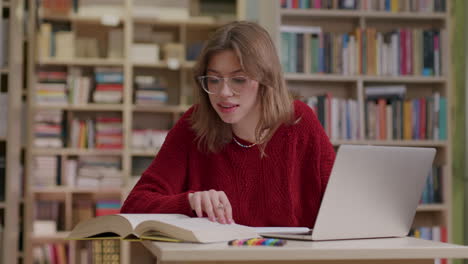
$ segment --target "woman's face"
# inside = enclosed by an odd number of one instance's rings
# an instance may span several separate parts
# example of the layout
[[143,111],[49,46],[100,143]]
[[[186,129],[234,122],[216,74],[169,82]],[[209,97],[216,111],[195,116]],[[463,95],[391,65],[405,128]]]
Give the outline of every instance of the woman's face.
[[259,85],[257,81],[251,80],[248,76],[242,69],[237,55],[231,50],[226,50],[215,54],[209,59],[206,75],[225,79],[210,78],[208,81],[205,81],[205,85],[211,85],[211,87],[217,87],[215,94],[209,94],[210,101],[213,107],[224,122],[234,125],[251,125],[255,127],[258,120],[260,109],[258,101],[258,93]]

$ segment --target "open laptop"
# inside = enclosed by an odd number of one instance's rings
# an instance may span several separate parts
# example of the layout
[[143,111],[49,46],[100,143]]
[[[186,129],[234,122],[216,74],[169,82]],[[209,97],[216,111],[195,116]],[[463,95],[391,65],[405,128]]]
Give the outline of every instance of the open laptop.
[[272,233],[260,234],[266,237],[285,238],[305,240],[326,240],[395,237],[402,237],[408,234],[429,173],[436,153],[435,148],[368,146],[343,145],[339,148],[336,158],[314,227],[310,232],[301,234],[281,233]]

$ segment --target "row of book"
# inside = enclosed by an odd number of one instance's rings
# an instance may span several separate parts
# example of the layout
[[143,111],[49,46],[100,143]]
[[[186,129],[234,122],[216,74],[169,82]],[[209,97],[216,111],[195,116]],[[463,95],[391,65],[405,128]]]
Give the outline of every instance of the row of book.
[[331,92],[327,94],[306,98],[305,102],[313,109],[316,114],[326,133],[331,140],[343,139],[352,140],[360,139],[361,137],[359,108],[357,100],[349,99],[343,99],[331,96]]
[[155,150],[160,148],[163,144],[168,133],[168,130],[145,129],[134,129],[132,135],[132,149],[140,149]]
[[83,119],[77,118],[72,119],[70,127],[70,142],[69,146],[72,148],[103,149],[121,149],[123,145],[123,134],[122,119],[119,117],[109,117],[99,116],[94,119],[90,118]]
[[[447,228],[444,226],[423,226],[419,227],[416,227],[411,229],[409,235],[410,236],[427,240],[430,240],[440,242],[448,242],[448,235]],[[446,264],[448,263],[447,259],[435,259],[434,264]]]
[[[95,37],[77,35],[71,28],[71,24],[62,22],[60,23],[42,23],[38,32],[37,33],[37,58],[40,59],[54,58],[61,59],[86,58],[98,58],[119,59],[123,58],[123,30],[120,28],[113,28],[106,30],[102,30],[97,32]],[[107,36],[107,41],[101,43],[102,39],[101,36]],[[99,48],[104,45],[107,45],[105,49]]]
[[82,188],[89,188],[94,189],[98,188],[105,189],[116,189],[121,188],[123,181],[123,177],[121,169],[121,162],[120,157],[104,156],[81,156],[78,160],[70,159],[65,162],[65,177],[68,181],[68,186]]
[[89,245],[85,248],[81,249],[80,256],[82,263],[105,264],[120,264],[120,240],[116,239],[106,239],[102,240],[94,240],[86,242]]
[[445,12],[446,8],[446,0],[281,0],[281,8],[306,9],[338,9],[361,10],[369,10],[393,12]]
[[298,73],[328,73],[350,75],[357,75],[362,74],[382,76],[404,76],[408,75],[423,76],[442,76],[442,59],[441,46],[445,31],[401,28],[391,31],[379,32],[374,28],[357,28],[353,33],[338,33],[322,32],[321,27],[289,26],[281,26],[281,63],[285,72]]
[[123,178],[121,170],[121,162],[119,157],[93,156],[83,156],[76,159],[71,159],[65,160],[62,168],[61,158],[57,156],[35,156],[33,159],[33,186],[38,187],[46,187],[63,186],[94,189],[99,188],[116,189],[122,187]]
[[[105,67],[96,67],[93,72],[94,78],[84,75],[83,69],[76,67],[72,67],[68,72],[64,70],[41,70],[37,72],[38,82],[36,85],[36,103],[39,105],[82,105],[90,102],[99,103],[118,103],[122,102],[123,94],[123,73],[121,68]],[[168,84],[166,79],[162,76],[142,75],[135,75],[135,95],[134,102],[138,105],[159,105],[168,103]]]
[[69,263],[69,249],[67,243],[43,243],[45,244],[35,245],[32,252],[33,256],[33,263],[38,264],[64,264]]
[[443,193],[442,189],[443,175],[442,177],[443,172],[443,168],[439,166],[433,166],[428,175],[424,189],[422,195],[420,203],[423,204],[435,204],[443,202]]
[[7,134],[8,122],[8,94],[3,92],[0,92],[0,138],[6,138]]
[[447,101],[446,97],[442,96],[436,91],[433,95],[429,96],[411,99],[407,99],[403,97],[388,97],[384,95],[380,96],[367,97],[367,101],[365,105],[365,116],[366,138],[373,140],[447,140]]

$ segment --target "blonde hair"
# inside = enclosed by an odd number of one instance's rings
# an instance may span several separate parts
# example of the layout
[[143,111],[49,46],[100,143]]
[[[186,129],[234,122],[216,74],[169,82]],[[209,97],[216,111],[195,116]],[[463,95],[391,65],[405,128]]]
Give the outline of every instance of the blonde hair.
[[218,29],[207,42],[196,64],[193,77],[196,84],[194,94],[196,106],[191,117],[192,127],[196,133],[198,142],[198,148],[203,151],[217,152],[227,143],[231,142],[232,138],[231,124],[223,122],[211,105],[208,94],[202,88],[196,77],[205,75],[210,58],[221,51],[232,50],[237,56],[243,71],[259,83],[258,95],[260,103],[260,119],[255,130],[255,139],[263,156],[265,152],[266,145],[278,127],[284,123],[291,124],[293,120],[293,109],[292,98],[285,84],[281,66],[274,44],[267,31],[256,23],[241,21],[237,21],[225,25]]

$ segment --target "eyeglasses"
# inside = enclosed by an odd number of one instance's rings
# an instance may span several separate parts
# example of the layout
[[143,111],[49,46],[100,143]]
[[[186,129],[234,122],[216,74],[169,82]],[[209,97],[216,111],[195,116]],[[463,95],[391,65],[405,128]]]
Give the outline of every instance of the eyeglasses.
[[209,94],[220,94],[223,88],[226,81],[227,81],[228,86],[236,96],[240,94],[248,87],[251,80],[250,78],[243,76],[226,77],[208,76],[199,76],[198,79],[203,89]]

